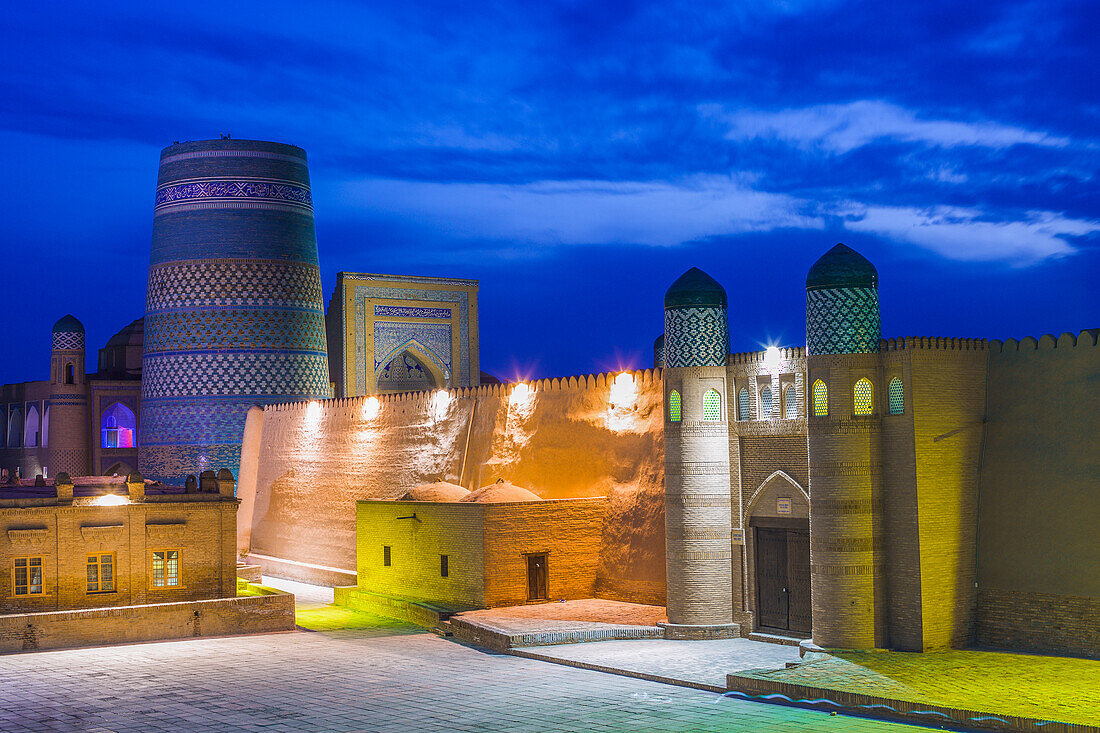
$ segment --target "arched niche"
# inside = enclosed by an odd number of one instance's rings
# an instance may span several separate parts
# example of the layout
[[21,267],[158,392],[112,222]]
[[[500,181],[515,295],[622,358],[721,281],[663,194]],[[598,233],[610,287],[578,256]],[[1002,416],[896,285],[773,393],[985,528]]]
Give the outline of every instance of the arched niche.
[[24,428],[24,447],[38,447],[40,434],[40,420],[38,411],[36,406],[32,405],[28,407]]
[[380,392],[409,392],[429,390],[447,386],[448,381],[444,369],[434,356],[431,351],[414,342],[410,342],[393,351],[389,357],[385,359],[375,374],[376,390]]
[[121,402],[114,402],[101,413],[101,448],[131,448],[136,446],[137,436],[136,416],[132,410]]

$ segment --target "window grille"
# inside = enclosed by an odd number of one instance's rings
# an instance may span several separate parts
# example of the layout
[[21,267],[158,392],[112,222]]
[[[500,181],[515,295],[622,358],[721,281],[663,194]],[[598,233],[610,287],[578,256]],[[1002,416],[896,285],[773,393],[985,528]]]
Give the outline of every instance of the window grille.
[[854,389],[854,398],[853,415],[871,415],[873,411],[873,388],[871,382],[866,378],[861,378],[856,383]]
[[87,593],[111,592],[115,591],[114,578],[114,557],[112,553],[87,555]]
[[738,398],[738,420],[746,421],[750,419],[750,398],[747,388],[743,388],[739,391]]
[[39,595],[43,594],[42,569],[42,557],[24,557],[13,559],[13,595],[17,596],[26,595]]
[[904,413],[904,393],[902,381],[899,377],[894,377],[889,384],[889,414],[894,415],[899,415]]
[[772,416],[773,396],[770,387],[764,387],[761,393],[761,409],[759,419],[770,419]]
[[785,412],[784,417],[788,419],[798,417],[798,406],[796,388],[792,385],[788,385],[784,391],[784,403]]
[[179,550],[161,550],[152,552],[152,569],[151,586],[157,588],[174,588],[180,586]]
[[721,399],[719,393],[715,390],[711,389],[706,392],[704,396],[703,415],[704,421],[721,421]]
[[669,418],[670,422],[680,422],[682,418],[682,408],[681,397],[678,391],[672,390],[669,395]]
[[813,394],[813,414],[816,416],[828,416],[828,392],[826,384],[820,380],[815,380],[812,390]]

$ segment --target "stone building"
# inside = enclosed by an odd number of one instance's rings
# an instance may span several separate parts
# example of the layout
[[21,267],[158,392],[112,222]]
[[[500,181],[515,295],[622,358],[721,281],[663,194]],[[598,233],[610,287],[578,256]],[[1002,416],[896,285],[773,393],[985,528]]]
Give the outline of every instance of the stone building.
[[326,321],[329,349],[329,363],[337,397],[417,391],[436,388],[477,386],[481,381],[479,358],[478,284],[476,280],[340,272],[327,309]]
[[454,610],[507,606],[537,601],[594,598],[601,537],[607,506],[606,498],[543,500],[529,491],[511,485],[493,484],[459,498],[414,490],[408,494],[417,499],[393,501],[361,501],[357,503],[357,584],[360,592],[409,597]]
[[142,319],[135,321],[114,335],[98,353],[98,371],[90,374],[85,371],[85,330],[80,321],[71,315],[67,315],[53,325],[49,380],[0,385],[0,467],[11,477],[51,476],[63,472],[80,476],[91,474],[126,475],[137,467],[141,375]]
[[[930,338],[882,339],[878,301],[878,274],[871,262],[841,243],[812,265],[806,280],[807,347],[728,355],[715,370],[714,317],[704,318],[704,308],[720,309],[726,298],[718,285],[697,270],[689,270],[666,294],[666,334],[655,346],[655,359],[663,359],[668,601],[670,621],[694,625],[696,634],[720,634],[722,624],[737,623],[742,633],[767,632],[806,637],[825,647],[924,650],[974,644],[1100,655],[1100,554],[1088,539],[1100,502],[1095,480],[1099,451],[1096,415],[1083,406],[1095,403],[1100,360],[1096,330],[1018,341]],[[708,564],[721,555],[722,486],[729,488],[732,558],[725,573]],[[709,445],[704,440],[728,431],[728,443]],[[707,572],[711,582],[690,582]]]
[[0,565],[7,571],[0,575],[0,614],[32,613],[233,597],[236,593],[236,501],[233,476],[224,469],[216,476],[210,471],[193,486],[176,489],[153,484],[147,492],[143,477],[135,473],[123,479],[69,478],[68,474],[60,473],[53,484],[0,486]]

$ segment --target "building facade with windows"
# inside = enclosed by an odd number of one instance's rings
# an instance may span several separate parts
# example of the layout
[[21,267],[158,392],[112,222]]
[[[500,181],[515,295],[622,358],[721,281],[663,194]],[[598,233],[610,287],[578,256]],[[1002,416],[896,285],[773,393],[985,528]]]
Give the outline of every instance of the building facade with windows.
[[126,475],[137,468],[141,381],[141,354],[143,335],[143,319],[136,320],[115,334],[98,352],[97,372],[86,373],[85,331],[80,321],[70,314],[54,324],[51,334],[50,374],[48,380],[0,385],[0,469],[7,480],[45,478],[64,472],[74,476],[95,475]]
[[181,489],[151,485],[148,492],[139,473],[124,478],[70,478],[62,472],[52,485],[0,487],[0,563],[5,570],[0,581],[0,614],[19,614],[223,598],[236,596],[236,501],[233,476],[225,470],[216,475],[211,471],[192,486]]
[[731,623],[743,633],[772,632],[806,638],[824,647],[924,650],[973,644],[1100,655],[1100,556],[1090,538],[1100,499],[1096,486],[1098,443],[1095,382],[1100,376],[1098,330],[1005,342],[954,338],[881,338],[877,272],[871,262],[841,243],[815,262],[806,280],[807,346],[717,356],[726,302],[721,286],[697,270],[687,271],[666,293],[665,335],[654,356],[663,367],[668,618],[698,635],[722,635]]

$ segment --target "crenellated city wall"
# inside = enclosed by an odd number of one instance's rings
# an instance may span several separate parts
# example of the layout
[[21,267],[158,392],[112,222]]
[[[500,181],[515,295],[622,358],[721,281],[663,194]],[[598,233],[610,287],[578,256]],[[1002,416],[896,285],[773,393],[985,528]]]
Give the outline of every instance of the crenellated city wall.
[[1097,345],[1098,328],[1079,332],[989,342],[988,398],[980,483],[978,544],[977,642],[984,645],[1100,656],[1100,554],[1097,550],[1097,520],[1100,516],[1100,423],[1096,407],[1100,393],[1100,350]]
[[649,370],[590,375],[440,391],[281,404],[251,411],[246,431],[239,491],[244,527],[238,543],[254,554],[355,572],[355,501],[365,499],[394,499],[418,484],[442,479],[474,489],[501,478],[548,498],[608,496],[608,520],[602,534],[597,594],[658,604],[664,602],[663,407],[660,370]]

